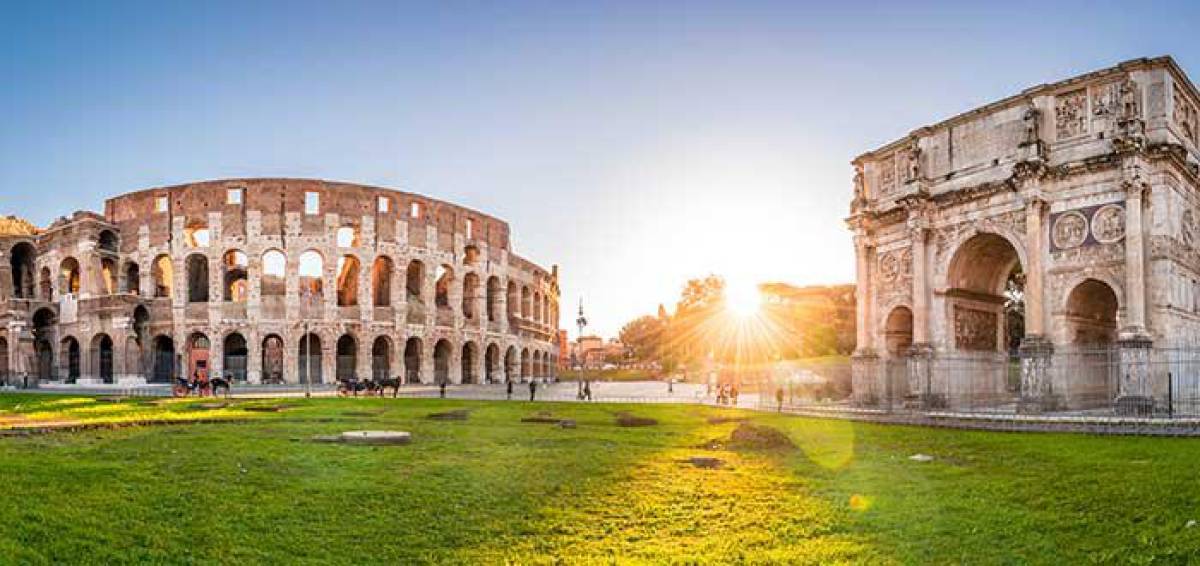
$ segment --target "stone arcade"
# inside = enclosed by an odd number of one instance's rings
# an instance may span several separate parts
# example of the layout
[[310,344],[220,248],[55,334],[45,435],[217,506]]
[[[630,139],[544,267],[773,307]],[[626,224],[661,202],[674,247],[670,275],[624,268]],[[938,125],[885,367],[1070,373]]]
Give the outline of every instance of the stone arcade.
[[0,224],[0,382],[35,385],[39,382],[108,383],[170,382],[172,375],[189,374],[201,367],[252,383],[286,383],[331,381],[335,378],[400,377],[407,382],[481,383],[552,375],[556,368],[559,295],[557,267],[547,271],[511,252],[508,224],[485,214],[413,194],[369,186],[299,179],[249,179],[205,182],[139,191],[107,200],[104,215],[80,211],[42,231],[12,217]]
[[[858,312],[853,384],[855,401],[862,405],[905,403],[926,408],[1009,407],[1026,412],[1131,407],[1143,410],[1159,407],[1172,384],[1157,353],[1200,338],[1200,258],[1196,217],[1200,212],[1197,90],[1171,57],[1136,60],[1052,84],[1042,85],[914,132],[855,159],[854,198],[848,223],[855,235]],[[1023,317],[1023,333],[1011,320]]]

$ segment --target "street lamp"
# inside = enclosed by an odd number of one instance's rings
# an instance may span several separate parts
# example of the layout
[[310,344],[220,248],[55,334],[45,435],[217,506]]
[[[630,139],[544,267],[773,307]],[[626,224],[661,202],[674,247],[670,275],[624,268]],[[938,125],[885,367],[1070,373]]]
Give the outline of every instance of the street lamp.
[[580,296],[578,315],[576,322],[578,328],[577,341],[577,351],[580,357],[580,378],[581,382],[584,380],[586,367],[586,357],[582,349],[582,339],[584,330],[588,322],[584,314],[582,299]]
[[309,331],[309,323],[306,319],[303,323],[303,327],[305,335],[305,361],[306,373],[304,382],[305,388],[305,398],[311,398],[311,364],[312,358],[311,353],[312,341],[312,337]]

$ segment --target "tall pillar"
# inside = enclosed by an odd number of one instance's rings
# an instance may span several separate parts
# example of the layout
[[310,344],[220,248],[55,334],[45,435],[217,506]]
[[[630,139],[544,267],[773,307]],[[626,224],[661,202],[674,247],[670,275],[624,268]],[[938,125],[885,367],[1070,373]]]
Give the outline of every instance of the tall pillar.
[[870,260],[871,247],[867,244],[865,235],[855,236],[856,258],[856,352],[867,353],[872,351],[873,332],[871,328],[870,305],[870,289],[871,285]]
[[1127,187],[1126,207],[1125,258],[1126,284],[1126,315],[1127,323],[1121,333],[1123,338],[1131,338],[1146,337],[1145,298],[1145,258],[1143,226],[1143,197],[1145,190],[1144,185],[1138,183]]
[[879,360],[873,347],[875,336],[873,325],[872,262],[874,247],[870,245],[867,231],[859,225],[856,229],[855,243],[856,249],[856,349],[852,359],[852,390],[854,402],[859,405],[878,405],[880,396],[879,380],[882,373],[879,369]]
[[1046,237],[1045,221],[1048,204],[1038,197],[1028,199],[1026,206],[1026,240],[1027,264],[1024,268],[1025,278],[1025,334],[1020,345],[1021,373],[1020,398],[1017,410],[1024,413],[1038,413],[1055,410],[1061,406],[1060,396],[1053,393],[1049,377],[1053,351],[1053,347],[1046,335],[1045,313],[1044,258],[1048,245]]
[[1123,185],[1126,191],[1125,265],[1126,325],[1120,332],[1118,344],[1120,351],[1120,371],[1116,409],[1119,414],[1134,415],[1150,415],[1153,411],[1154,402],[1151,389],[1150,360],[1152,342],[1148,332],[1146,321],[1145,264],[1144,200],[1148,188],[1142,177],[1143,166],[1141,156],[1134,155],[1127,158],[1123,166]]

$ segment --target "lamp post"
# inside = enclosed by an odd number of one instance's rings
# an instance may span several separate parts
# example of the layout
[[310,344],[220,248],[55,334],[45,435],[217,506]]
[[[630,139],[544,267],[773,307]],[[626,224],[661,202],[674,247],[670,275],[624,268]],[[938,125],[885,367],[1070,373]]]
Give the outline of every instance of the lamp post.
[[305,334],[305,361],[306,373],[304,382],[305,388],[305,398],[311,398],[311,364],[312,358],[311,353],[312,341],[312,337],[309,331],[309,323],[306,319],[303,323],[303,327]]
[[580,358],[580,380],[584,381],[586,366],[586,356],[582,348],[582,339],[584,330],[588,322],[584,314],[582,299],[580,296],[578,315],[576,322],[578,328],[577,341],[577,348]]

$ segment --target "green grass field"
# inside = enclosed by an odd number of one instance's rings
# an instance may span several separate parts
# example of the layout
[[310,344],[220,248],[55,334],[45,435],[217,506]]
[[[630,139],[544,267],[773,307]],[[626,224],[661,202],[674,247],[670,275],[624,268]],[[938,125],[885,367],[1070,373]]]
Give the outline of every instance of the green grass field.
[[[113,422],[202,419],[235,420],[0,437],[0,563],[390,563],[1045,563],[1185,563],[1200,555],[1200,527],[1185,526],[1200,515],[1200,440],[972,432],[874,425],[743,413],[789,434],[798,449],[766,452],[704,449],[708,441],[727,438],[737,423],[711,424],[705,417],[738,413],[695,406],[637,406],[412,400],[339,399],[238,402],[231,408],[201,410],[192,402],[149,405],[46,396],[0,395],[0,427],[33,421]],[[310,436],[364,428],[409,430],[415,439],[408,447],[366,447],[308,442]],[[518,422],[539,410],[578,420],[576,429]],[[623,410],[660,420],[658,427],[619,428],[613,414]],[[693,455],[712,455],[727,461],[726,469],[707,470],[678,462]],[[426,414],[453,408],[472,409],[466,422],[428,421]],[[281,413],[247,413],[242,406],[293,403]],[[910,461],[914,453],[933,455],[932,463]]]

